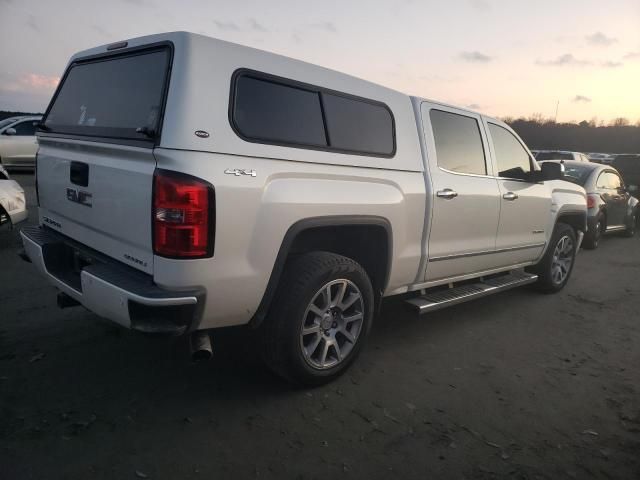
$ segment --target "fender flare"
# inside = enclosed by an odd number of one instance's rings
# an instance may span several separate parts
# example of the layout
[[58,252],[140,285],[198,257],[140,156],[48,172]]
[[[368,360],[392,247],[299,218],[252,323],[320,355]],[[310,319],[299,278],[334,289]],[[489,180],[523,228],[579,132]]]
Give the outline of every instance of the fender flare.
[[322,227],[361,226],[375,226],[385,228],[388,244],[387,271],[386,269],[383,285],[383,291],[388,283],[391,269],[393,254],[393,239],[391,223],[384,217],[369,215],[338,215],[333,216],[312,217],[299,220],[289,227],[283,238],[261,301],[249,324],[250,328],[257,328],[265,319],[278,287],[288,256],[296,238],[303,232],[310,229]]

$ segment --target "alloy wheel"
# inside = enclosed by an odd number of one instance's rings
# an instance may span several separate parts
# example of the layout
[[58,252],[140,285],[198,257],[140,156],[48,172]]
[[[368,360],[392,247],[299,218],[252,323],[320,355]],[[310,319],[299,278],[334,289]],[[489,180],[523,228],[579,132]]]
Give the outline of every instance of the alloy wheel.
[[302,327],[300,337],[300,343],[305,360],[311,367],[322,370],[331,368],[343,362],[354,349],[361,331],[364,319],[364,304],[361,292],[354,283],[346,279],[339,279],[328,282],[319,289],[313,297],[306,310],[302,322]]
[[563,284],[569,274],[573,262],[574,244],[573,240],[568,235],[564,235],[559,240],[556,245],[554,250],[551,268],[551,277],[553,282],[557,285]]

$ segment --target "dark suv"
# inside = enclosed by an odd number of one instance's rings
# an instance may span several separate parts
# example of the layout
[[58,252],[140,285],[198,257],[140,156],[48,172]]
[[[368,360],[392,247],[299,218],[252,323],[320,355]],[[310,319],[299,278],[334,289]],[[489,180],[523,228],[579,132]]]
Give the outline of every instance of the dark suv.
[[622,154],[616,156],[611,165],[619,171],[630,193],[636,198],[640,199],[640,154]]

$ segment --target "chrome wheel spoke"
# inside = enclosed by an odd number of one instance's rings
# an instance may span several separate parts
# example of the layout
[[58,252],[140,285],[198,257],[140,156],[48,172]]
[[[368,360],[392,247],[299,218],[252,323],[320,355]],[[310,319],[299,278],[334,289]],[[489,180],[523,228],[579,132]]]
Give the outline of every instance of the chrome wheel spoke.
[[363,317],[362,313],[357,313],[348,317],[344,317],[345,326],[346,325],[348,325],[353,322],[359,320],[361,320]]
[[321,334],[318,334],[317,336],[309,346],[305,348],[305,353],[306,351],[307,356],[311,357],[314,354],[318,347],[321,342],[322,342],[323,338]]
[[302,335],[305,336],[312,334],[320,334],[320,325],[318,324],[314,324],[310,326],[306,326],[303,328]]
[[359,294],[357,293],[352,293],[347,300],[339,305],[342,310],[345,311],[349,308],[357,301],[361,298]]
[[346,340],[352,344],[356,343],[355,342],[355,338],[348,330],[344,329],[339,332],[346,338]]
[[320,359],[320,364],[324,366],[325,364],[326,366],[326,361],[328,354],[330,344],[325,338],[321,356]]
[[309,311],[316,315],[318,317],[322,318],[324,314],[324,311],[323,311],[318,307],[314,304],[312,303],[309,307]]

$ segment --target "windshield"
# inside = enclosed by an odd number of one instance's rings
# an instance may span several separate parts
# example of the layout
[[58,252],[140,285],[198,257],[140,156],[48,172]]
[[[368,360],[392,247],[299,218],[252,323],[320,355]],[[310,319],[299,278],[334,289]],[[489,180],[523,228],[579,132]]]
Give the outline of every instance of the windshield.
[[573,156],[571,153],[561,152],[553,151],[555,152],[540,152],[536,155],[535,159],[539,161],[548,160],[573,160]]
[[154,137],[159,125],[170,55],[168,48],[163,48],[126,55],[120,55],[72,65],[68,71],[44,121],[47,132],[142,140],[148,140]]

